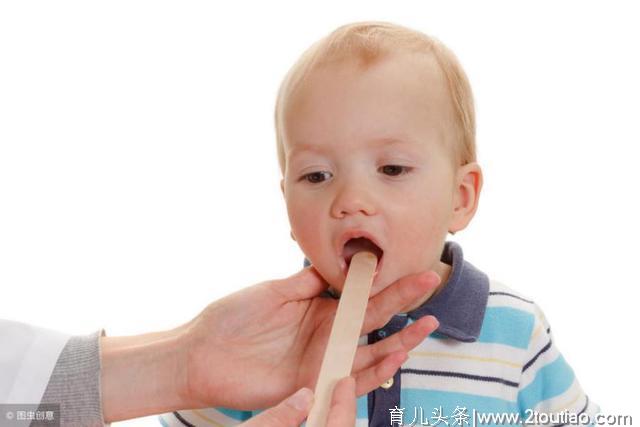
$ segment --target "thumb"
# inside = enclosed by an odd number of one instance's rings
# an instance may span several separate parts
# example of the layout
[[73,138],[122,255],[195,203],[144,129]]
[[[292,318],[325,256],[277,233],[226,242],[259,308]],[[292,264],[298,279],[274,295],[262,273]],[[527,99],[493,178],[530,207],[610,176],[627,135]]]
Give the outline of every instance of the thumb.
[[298,427],[304,420],[307,416],[313,401],[313,392],[307,388],[302,388],[284,401],[252,418],[238,427]]

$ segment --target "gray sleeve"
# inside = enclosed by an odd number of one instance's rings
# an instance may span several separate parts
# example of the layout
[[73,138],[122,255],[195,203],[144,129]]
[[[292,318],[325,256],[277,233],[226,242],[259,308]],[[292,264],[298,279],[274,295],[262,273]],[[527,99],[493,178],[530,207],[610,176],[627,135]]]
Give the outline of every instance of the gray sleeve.
[[77,426],[105,426],[101,403],[101,360],[99,338],[105,335],[104,329],[88,335],[71,337],[62,351],[58,359],[45,390],[41,403],[60,404],[60,427]]

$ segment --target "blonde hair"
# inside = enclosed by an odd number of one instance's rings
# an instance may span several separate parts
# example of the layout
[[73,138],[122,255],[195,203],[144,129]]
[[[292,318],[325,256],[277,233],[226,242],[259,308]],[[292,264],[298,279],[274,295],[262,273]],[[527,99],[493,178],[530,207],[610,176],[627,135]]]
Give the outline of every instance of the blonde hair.
[[377,21],[351,23],[341,26],[309,47],[288,72],[280,86],[275,107],[275,123],[278,160],[282,174],[285,174],[286,162],[284,150],[284,114],[287,100],[301,87],[310,72],[323,65],[349,59],[358,60],[360,65],[365,68],[393,53],[403,52],[433,55],[446,78],[454,110],[456,131],[452,160],[455,167],[476,161],[475,128],[475,112],[472,91],[466,75],[453,52],[437,39],[415,30],[392,23]]

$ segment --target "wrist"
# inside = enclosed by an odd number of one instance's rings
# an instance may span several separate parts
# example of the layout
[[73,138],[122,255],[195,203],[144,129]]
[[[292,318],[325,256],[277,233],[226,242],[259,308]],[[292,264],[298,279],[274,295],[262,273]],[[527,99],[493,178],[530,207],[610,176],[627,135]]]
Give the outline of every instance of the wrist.
[[171,330],[134,336],[118,337],[101,337],[101,385],[103,416],[106,423],[188,408],[189,403],[184,392],[186,388],[186,355],[182,344],[185,337],[183,326]]

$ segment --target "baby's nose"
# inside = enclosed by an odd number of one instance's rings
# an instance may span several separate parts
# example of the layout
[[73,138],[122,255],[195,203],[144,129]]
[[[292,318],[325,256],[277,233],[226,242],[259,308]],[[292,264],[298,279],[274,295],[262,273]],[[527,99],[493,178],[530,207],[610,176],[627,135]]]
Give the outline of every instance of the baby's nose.
[[340,190],[336,195],[336,196],[331,207],[331,215],[335,218],[342,218],[347,215],[354,215],[358,214],[367,215],[372,215],[376,213],[375,204],[371,193],[361,186],[345,185]]

